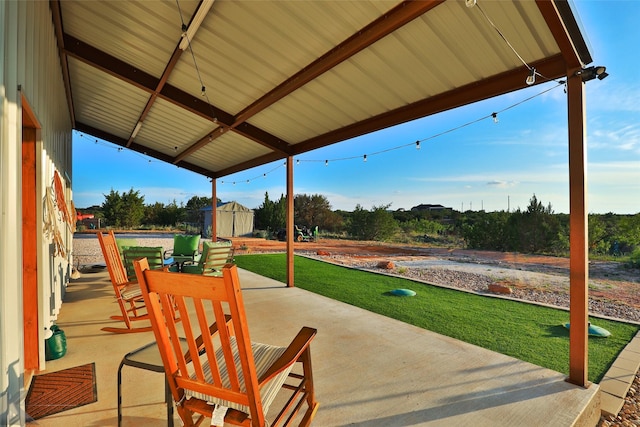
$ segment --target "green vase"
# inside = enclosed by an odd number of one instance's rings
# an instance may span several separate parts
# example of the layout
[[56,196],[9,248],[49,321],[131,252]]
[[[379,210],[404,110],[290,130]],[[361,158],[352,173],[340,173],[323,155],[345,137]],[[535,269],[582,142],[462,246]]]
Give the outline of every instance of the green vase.
[[60,329],[57,325],[53,325],[50,329],[52,331],[53,335],[45,340],[45,359],[46,361],[58,359],[62,357],[66,354],[67,346],[66,341],[66,337],[64,331]]

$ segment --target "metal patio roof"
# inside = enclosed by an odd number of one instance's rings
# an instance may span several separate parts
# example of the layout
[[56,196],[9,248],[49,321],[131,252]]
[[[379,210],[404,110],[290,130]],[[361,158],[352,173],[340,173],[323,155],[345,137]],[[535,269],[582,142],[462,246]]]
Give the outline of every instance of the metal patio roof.
[[74,129],[190,170],[214,178],[313,150],[356,136],[526,87],[525,80],[534,67],[538,83],[562,77],[593,61],[568,1],[473,0],[375,1],[230,1],[226,0],[118,1],[50,0],[65,80],[68,102]]

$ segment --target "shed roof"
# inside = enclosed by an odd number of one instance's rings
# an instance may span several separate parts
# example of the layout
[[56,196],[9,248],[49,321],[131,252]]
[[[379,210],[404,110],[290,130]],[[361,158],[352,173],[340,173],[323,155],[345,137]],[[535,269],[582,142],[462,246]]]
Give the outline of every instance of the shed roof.
[[526,87],[525,79],[534,68],[538,83],[559,78],[590,63],[592,59],[569,2],[560,0],[519,1],[449,0],[402,1],[246,1],[208,0],[88,2],[82,0],[50,1],[65,80],[68,103],[74,129],[210,177],[216,178],[339,142],[346,139]]

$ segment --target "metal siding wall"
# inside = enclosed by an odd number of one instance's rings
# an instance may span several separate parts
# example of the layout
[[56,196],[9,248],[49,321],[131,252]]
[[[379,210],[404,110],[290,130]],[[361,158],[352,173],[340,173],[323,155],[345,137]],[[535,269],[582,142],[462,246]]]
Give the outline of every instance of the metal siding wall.
[[20,24],[18,11],[19,7],[18,2],[0,2],[0,82],[0,189],[0,270],[0,425],[25,425],[24,405],[21,401],[21,393],[23,386],[22,337],[23,323],[22,306],[21,229],[21,206],[20,202],[21,186],[21,135],[18,84],[19,80],[18,67],[19,50],[18,45]]
[[[41,126],[41,139],[38,143],[38,167],[36,192],[38,200],[46,200],[47,188],[51,188],[55,171],[57,171],[63,182],[65,199],[70,206],[72,166],[71,151],[71,127],[56,40],[48,2],[33,1],[35,2],[21,2],[26,16],[32,17],[26,20],[24,39],[25,70],[22,84],[23,92],[30,104]],[[38,234],[43,239],[39,242],[38,260],[39,306],[40,310],[39,321],[40,330],[44,332],[57,318],[71,271],[72,231],[70,226],[60,219],[56,210],[56,222],[67,252],[66,257],[56,256],[51,251],[53,235],[44,231],[45,210],[42,203],[38,203],[37,217],[44,219],[39,224]],[[44,345],[41,345],[40,352],[41,368],[44,369]]]

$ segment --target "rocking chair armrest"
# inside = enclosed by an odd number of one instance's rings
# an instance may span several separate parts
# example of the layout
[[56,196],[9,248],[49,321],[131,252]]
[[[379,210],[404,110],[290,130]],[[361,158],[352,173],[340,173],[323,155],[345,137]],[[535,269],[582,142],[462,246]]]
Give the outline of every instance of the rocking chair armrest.
[[281,371],[296,362],[300,357],[309,347],[312,340],[317,333],[316,329],[308,327],[303,327],[285,351],[258,380],[260,385],[268,381]]
[[[198,348],[200,355],[204,349],[203,345],[204,345],[202,334],[195,339],[195,342]],[[210,337],[218,333],[218,323],[214,323],[209,326],[209,331]],[[225,317],[225,323],[228,325],[231,320],[231,315],[226,314]],[[185,354],[185,359],[187,362],[191,361],[190,351]]]

